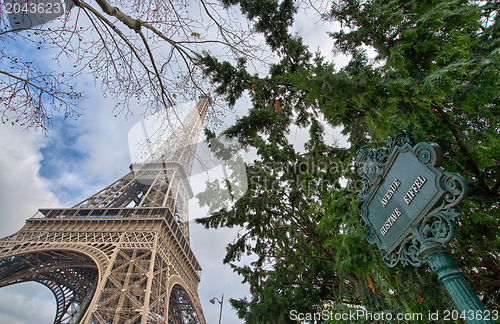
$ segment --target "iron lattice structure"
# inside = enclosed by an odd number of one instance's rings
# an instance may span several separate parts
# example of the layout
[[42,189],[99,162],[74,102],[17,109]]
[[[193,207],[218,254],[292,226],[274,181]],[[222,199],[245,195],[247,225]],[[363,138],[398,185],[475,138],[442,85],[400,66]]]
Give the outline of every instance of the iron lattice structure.
[[189,245],[188,201],[193,195],[188,181],[201,128],[211,101],[210,97],[202,96],[190,114],[159,150],[143,163],[132,164],[130,172],[94,195],[70,208],[60,209],[40,209],[35,216],[27,220],[25,226],[18,232],[0,240],[0,287],[28,281],[38,282],[48,287],[54,294],[57,304],[55,323],[206,323],[197,292],[201,269]]

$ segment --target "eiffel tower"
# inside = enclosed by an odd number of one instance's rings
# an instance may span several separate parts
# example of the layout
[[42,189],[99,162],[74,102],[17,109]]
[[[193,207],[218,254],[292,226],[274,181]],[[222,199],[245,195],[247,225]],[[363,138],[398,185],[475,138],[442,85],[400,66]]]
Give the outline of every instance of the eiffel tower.
[[99,192],[70,208],[54,209],[40,209],[35,216],[27,220],[25,226],[15,234],[0,239],[0,287],[31,281],[43,284],[53,292],[57,305],[54,323],[206,323],[198,296],[201,268],[190,247],[188,219],[188,201],[193,195],[188,180],[190,176],[195,149],[211,98],[202,95],[195,107],[165,143],[143,163],[135,163],[130,166],[130,172]]

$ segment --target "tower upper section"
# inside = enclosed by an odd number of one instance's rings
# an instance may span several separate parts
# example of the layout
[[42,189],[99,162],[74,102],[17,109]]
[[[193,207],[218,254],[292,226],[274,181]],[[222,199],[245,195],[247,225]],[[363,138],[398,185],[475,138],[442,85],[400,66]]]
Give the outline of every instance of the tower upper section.
[[183,168],[188,179],[190,178],[196,148],[200,135],[201,131],[208,109],[212,102],[211,97],[204,95],[200,97],[196,106],[185,119],[169,137],[145,162],[174,162],[180,164]]
[[208,96],[201,96],[198,102],[186,118],[159,148],[143,163],[135,163],[130,166],[131,171],[107,187],[70,208],[64,209],[45,209],[39,211],[46,217],[64,218],[73,217],[112,218],[132,217],[173,219],[189,243],[189,226],[188,201],[193,195],[189,182],[194,157],[202,126],[212,99]]

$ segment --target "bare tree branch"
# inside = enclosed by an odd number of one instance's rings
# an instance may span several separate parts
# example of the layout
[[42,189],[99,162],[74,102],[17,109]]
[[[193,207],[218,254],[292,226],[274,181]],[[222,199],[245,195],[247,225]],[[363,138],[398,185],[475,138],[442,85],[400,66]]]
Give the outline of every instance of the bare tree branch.
[[[43,89],[44,83],[26,84],[29,91],[20,91],[18,83],[27,80],[20,63],[11,68],[10,63],[18,54],[6,45],[0,45],[0,69],[6,72],[2,74],[5,86],[0,87],[4,116],[13,116],[17,110],[9,108],[4,104],[20,103],[32,94],[43,94],[38,100],[26,100],[26,109],[41,112],[34,114],[25,114],[26,123],[35,126],[46,127],[48,121],[62,109],[65,115],[78,117],[77,106],[81,94],[74,88],[66,87],[63,83],[90,74],[96,83],[101,85],[104,94],[116,98],[116,110],[131,113],[134,106],[144,107],[142,113],[154,112],[160,109],[167,111],[180,122],[182,118],[173,109],[177,97],[184,101],[194,99],[198,95],[210,92],[210,85],[204,79],[196,60],[198,53],[209,50],[220,56],[225,56],[229,59],[241,56],[259,60],[258,47],[251,42],[253,36],[248,26],[240,29],[238,19],[231,19],[236,13],[220,5],[202,0],[195,2],[180,2],[157,0],[127,2],[119,0],[112,4],[105,0],[86,1],[73,0],[74,6],[70,13],[50,23],[27,30],[14,31],[0,26],[0,41],[17,43],[24,47],[35,48],[42,53],[53,57],[65,72],[64,79],[37,58],[30,68],[40,75],[48,76],[58,89],[65,89],[64,103],[57,97],[49,98],[54,93],[49,90],[41,92],[33,84]],[[40,118],[40,114],[46,114],[47,118]],[[18,62],[30,60],[26,57]],[[57,103],[64,105],[56,109]],[[30,120],[28,116],[39,116]],[[209,112],[212,118],[216,114]]]

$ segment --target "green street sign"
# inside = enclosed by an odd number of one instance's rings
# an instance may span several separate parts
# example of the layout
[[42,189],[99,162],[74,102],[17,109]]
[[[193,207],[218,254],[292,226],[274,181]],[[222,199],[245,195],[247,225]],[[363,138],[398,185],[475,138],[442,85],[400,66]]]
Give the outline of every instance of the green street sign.
[[422,219],[442,197],[445,191],[436,185],[440,175],[438,171],[420,162],[409,145],[396,148],[386,165],[387,174],[383,176],[384,180],[372,194],[367,204],[368,219],[375,230],[379,247],[390,252],[394,251],[405,238],[411,234],[410,229],[411,224],[418,224]]
[[400,262],[405,265],[421,266],[424,262],[431,267],[450,294],[461,314],[474,314],[466,318],[468,323],[489,323],[493,322],[484,306],[467,283],[448,252],[442,248],[453,236],[455,231],[454,219],[458,214],[453,207],[459,203],[465,195],[468,183],[459,175],[448,172],[441,167],[442,152],[438,144],[431,142],[423,142],[413,145],[407,132],[402,132],[388,139],[388,146],[376,149],[365,147],[358,151],[355,157],[355,165],[362,182],[359,213],[365,221],[366,238],[371,244],[376,244],[381,251],[384,262],[390,267],[394,267]]
[[361,203],[359,212],[365,221],[368,241],[376,244],[382,252],[386,264],[392,268],[399,262],[419,266],[422,261],[419,256],[424,250],[445,244],[451,239],[454,233],[453,219],[457,214],[453,208],[465,195],[467,183],[461,176],[446,171],[441,167],[442,153],[438,144],[431,142],[422,142],[412,146],[408,132],[403,132],[388,140],[388,147],[375,150],[368,147],[362,148],[356,155],[356,166],[362,181]]

